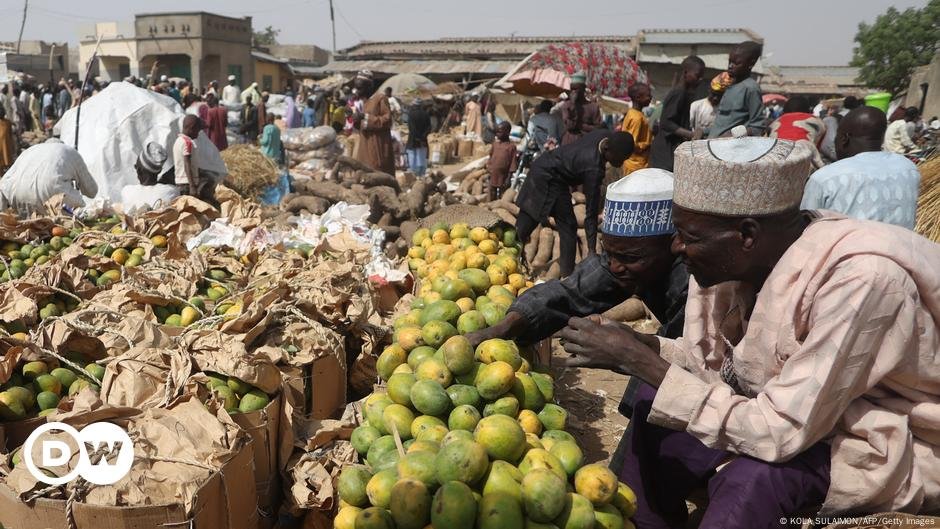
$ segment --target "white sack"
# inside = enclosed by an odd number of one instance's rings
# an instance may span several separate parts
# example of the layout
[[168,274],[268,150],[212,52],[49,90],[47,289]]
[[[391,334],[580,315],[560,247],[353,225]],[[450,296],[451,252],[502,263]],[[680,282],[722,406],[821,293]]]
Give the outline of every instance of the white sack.
[[134,185],[129,185],[124,187],[121,192],[121,203],[124,213],[131,215],[136,215],[144,213],[152,209],[157,209],[168,206],[180,194],[175,186],[162,184],[157,184],[152,186]]

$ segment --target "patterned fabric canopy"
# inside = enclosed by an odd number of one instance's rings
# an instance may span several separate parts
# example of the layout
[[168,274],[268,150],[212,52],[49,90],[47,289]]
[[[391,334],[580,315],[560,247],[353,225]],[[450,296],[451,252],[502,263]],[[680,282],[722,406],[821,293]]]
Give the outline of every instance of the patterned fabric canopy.
[[627,91],[629,87],[638,82],[648,83],[647,75],[632,58],[619,48],[610,45],[582,42],[573,42],[565,44],[550,45],[528,57],[524,64],[517,68],[517,73],[509,79],[515,91],[523,95],[546,96],[556,95],[570,87],[570,75],[582,70],[587,76],[587,87],[596,94],[609,96],[621,99],[628,99]]

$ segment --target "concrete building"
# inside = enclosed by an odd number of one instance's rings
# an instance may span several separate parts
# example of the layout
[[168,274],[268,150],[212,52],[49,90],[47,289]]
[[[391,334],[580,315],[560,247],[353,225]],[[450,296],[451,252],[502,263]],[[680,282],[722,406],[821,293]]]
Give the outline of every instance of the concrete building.
[[862,97],[875,91],[867,88],[857,80],[859,69],[854,67],[846,66],[771,66],[760,82],[762,92],[766,94],[775,93],[787,96],[798,95],[804,96],[814,104],[820,100],[844,97],[850,95]]
[[13,74],[20,73],[33,77],[40,83],[49,83],[50,77],[55,81],[64,78],[68,78],[70,74],[69,61],[69,48],[67,43],[60,43],[40,41],[21,41],[19,52],[17,54],[17,42],[0,42],[0,82],[8,82]]
[[904,106],[912,106],[920,108],[924,119],[928,120],[936,116],[940,116],[940,51],[934,57],[930,64],[918,68],[913,72],[910,84],[903,102]]
[[241,84],[254,78],[254,62],[250,54],[252,33],[251,17],[235,18],[201,12],[173,12],[136,15],[134,22],[109,22],[93,24],[80,29],[80,64],[83,70],[94,52],[96,42],[101,36],[99,75],[107,80],[119,80],[130,75],[145,77],[155,68],[155,74],[191,79],[196,86],[203,86],[214,79],[223,82],[228,75],[234,74]]
[[290,85],[295,91],[304,79],[310,79],[317,68],[328,63],[330,58],[330,53],[326,50],[313,45],[271,45],[253,49],[251,53],[254,60],[256,79],[262,89],[271,92],[282,92],[285,86]]

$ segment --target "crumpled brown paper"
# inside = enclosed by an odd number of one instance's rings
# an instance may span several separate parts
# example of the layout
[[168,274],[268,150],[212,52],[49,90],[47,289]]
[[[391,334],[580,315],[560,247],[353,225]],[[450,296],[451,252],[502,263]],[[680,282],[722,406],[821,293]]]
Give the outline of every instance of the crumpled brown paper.
[[305,509],[332,510],[334,506],[335,489],[333,484],[344,466],[356,463],[357,453],[348,440],[357,423],[357,416],[361,417],[360,404],[356,403],[347,406],[343,416],[340,420],[328,420],[311,422],[308,431],[306,452],[297,452],[288,465],[288,475],[286,505],[289,511],[296,514]]
[[10,213],[0,213],[0,239],[10,241],[21,243],[26,243],[37,239],[49,237],[52,229],[55,225],[54,221],[47,217],[42,217],[26,219],[20,219],[17,215]]
[[244,342],[235,336],[214,330],[198,330],[184,334],[182,347],[191,356],[195,371],[209,371],[236,377],[270,394],[276,393],[280,386],[281,380],[280,373],[271,358],[261,353],[247,351]]
[[202,231],[215,219],[219,217],[219,212],[212,206],[194,197],[184,195],[175,199],[167,208],[151,211],[139,216],[130,219],[129,229],[145,234],[149,237],[160,234],[168,236],[168,240],[171,234],[183,243]]
[[[83,500],[85,504],[113,506],[137,506],[182,503],[187,511],[192,511],[196,503],[196,495],[209,477],[216,472],[242,448],[248,439],[247,434],[236,425],[224,411],[213,413],[196,399],[183,399],[170,408],[151,408],[127,417],[108,419],[126,428],[134,443],[135,459],[130,474],[111,486],[91,486]],[[24,499],[40,486],[23,465],[17,466],[3,482]],[[121,415],[138,411],[124,408],[102,408],[93,412],[95,421],[117,413]],[[60,476],[77,465],[78,451],[73,449],[74,456],[65,468],[48,469]],[[91,422],[79,412],[65,418],[73,423]],[[74,446],[68,434],[48,434],[57,437]],[[41,450],[40,443],[36,443],[33,450]],[[40,461],[38,454],[33,460]]]
[[158,348],[147,345],[142,345],[133,348],[112,360],[108,365],[102,384],[100,394],[103,401],[112,406],[132,407],[142,409],[168,405],[181,391],[193,370],[192,359],[180,348]]

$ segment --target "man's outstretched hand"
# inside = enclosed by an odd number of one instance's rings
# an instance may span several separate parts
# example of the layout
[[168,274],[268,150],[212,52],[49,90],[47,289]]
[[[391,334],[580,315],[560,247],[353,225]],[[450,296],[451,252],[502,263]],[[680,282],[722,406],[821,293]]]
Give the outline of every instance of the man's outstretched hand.
[[657,388],[661,384],[669,365],[649,343],[649,339],[645,339],[628,327],[598,315],[585,318],[571,318],[566,328],[559,332],[557,336],[565,342],[564,349],[573,356],[562,359],[562,364],[569,367],[584,367],[604,369],[624,374],[637,376]]

